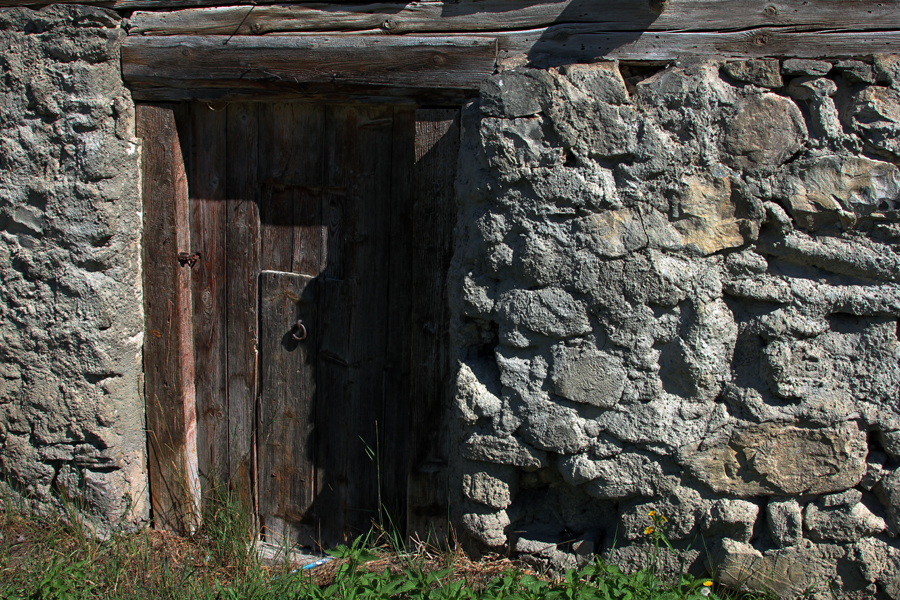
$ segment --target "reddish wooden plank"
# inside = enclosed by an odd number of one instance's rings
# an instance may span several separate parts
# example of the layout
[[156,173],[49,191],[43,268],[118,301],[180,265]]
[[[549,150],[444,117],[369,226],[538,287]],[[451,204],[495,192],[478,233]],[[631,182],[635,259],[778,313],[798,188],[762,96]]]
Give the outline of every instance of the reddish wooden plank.
[[226,377],[226,201],[226,112],[200,104],[192,104],[190,114],[190,156],[189,179],[191,222],[191,252],[200,258],[189,268],[192,280],[195,387],[198,422],[198,468],[204,490],[227,483],[230,477]]
[[260,260],[259,234],[260,226],[257,200],[258,120],[258,104],[228,104],[227,111],[227,160],[226,173],[227,203],[226,236],[227,295],[226,299],[227,355],[227,401],[230,484],[247,506],[251,506],[255,496],[255,409],[256,405],[258,306],[257,281]]
[[192,344],[190,271],[179,266],[178,254],[190,250],[187,182],[174,109],[171,105],[138,105],[136,112],[137,134],[143,139],[142,168],[144,234],[143,241],[145,332],[144,359],[151,502],[155,527],[190,532],[197,524],[200,490],[197,471],[196,420],[194,397],[194,360]]
[[448,477],[447,469],[449,442],[446,423],[450,402],[449,380],[452,368],[446,281],[452,255],[452,239],[456,216],[454,185],[459,147],[459,111],[455,109],[421,109],[416,112],[416,132],[414,178],[415,183],[412,230],[420,242],[414,255],[410,283],[416,294],[412,314],[411,358],[411,426],[408,495],[408,533],[424,540],[443,542],[448,539],[447,514]]
[[257,285],[259,269],[259,214],[256,179],[257,165],[257,138],[258,116],[256,104],[230,104],[227,109],[227,133],[226,186],[228,195],[226,229],[227,298],[226,305],[228,352],[227,360],[228,380],[228,444],[230,449],[229,468],[229,480],[232,488],[238,492],[243,502],[249,507],[255,496],[255,443],[257,347]]
[[[315,481],[313,469],[315,448],[316,344],[317,320],[314,277],[289,273],[264,271],[259,276],[260,309],[260,394],[258,428],[260,520],[268,541],[308,544],[314,539],[315,523],[309,511],[315,498]],[[302,328],[294,326],[298,319],[302,320]]]

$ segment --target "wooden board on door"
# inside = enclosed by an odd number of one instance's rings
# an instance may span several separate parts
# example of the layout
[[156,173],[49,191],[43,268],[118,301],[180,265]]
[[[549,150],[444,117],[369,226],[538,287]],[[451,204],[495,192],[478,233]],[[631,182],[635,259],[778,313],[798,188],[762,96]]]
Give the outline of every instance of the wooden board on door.
[[[331,546],[365,533],[375,520],[424,535],[446,529],[446,438],[433,435],[447,412],[450,369],[446,291],[455,209],[452,190],[458,146],[458,111],[370,105],[328,106],[297,103],[243,104],[214,109],[200,104],[185,107],[179,125],[190,198],[192,308],[190,312],[195,372],[199,474],[207,494],[215,486],[228,487],[256,506],[265,535],[277,540]],[[159,271],[167,257],[148,256],[148,277]],[[309,336],[290,348],[300,318]]]

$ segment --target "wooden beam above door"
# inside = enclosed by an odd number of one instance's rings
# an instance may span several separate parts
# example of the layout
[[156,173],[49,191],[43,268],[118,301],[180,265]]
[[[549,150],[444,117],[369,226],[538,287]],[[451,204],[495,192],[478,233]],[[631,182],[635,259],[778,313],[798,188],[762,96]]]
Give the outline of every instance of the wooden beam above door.
[[[249,35],[282,32],[366,31],[379,30],[387,34],[462,33],[535,29],[557,24],[588,23],[607,31],[723,31],[766,27],[839,28],[846,31],[900,29],[900,2],[896,0],[815,1],[807,0],[736,0],[715,2],[707,0],[669,0],[662,11],[654,10],[649,0],[571,0],[551,1],[489,0],[448,2],[425,0],[414,2],[332,3],[312,2],[219,6],[170,11],[166,8],[179,2],[156,2],[157,11],[136,11],[129,20],[130,33],[145,35],[195,35],[200,34]],[[139,0],[119,0],[116,5],[139,6]],[[203,4],[236,4],[209,0]]]
[[54,3],[94,4],[121,10],[144,9],[132,16],[131,25],[134,33],[177,34],[256,34],[283,31],[360,31],[380,28],[389,33],[497,31],[531,29],[569,23],[592,23],[608,31],[727,31],[769,26],[790,26],[811,29],[836,28],[846,31],[875,31],[900,28],[900,0],[670,0],[652,3],[648,0],[423,0],[409,2],[342,2],[219,0],[57,0],[51,2],[36,0],[0,0],[0,6],[43,5]]
[[127,39],[122,49],[122,68],[125,81],[133,87],[202,88],[282,87],[309,84],[337,84],[448,89],[477,89],[483,79],[493,73],[497,52],[496,38],[490,37],[455,36],[451,37],[399,37],[339,35],[222,36],[132,36]]

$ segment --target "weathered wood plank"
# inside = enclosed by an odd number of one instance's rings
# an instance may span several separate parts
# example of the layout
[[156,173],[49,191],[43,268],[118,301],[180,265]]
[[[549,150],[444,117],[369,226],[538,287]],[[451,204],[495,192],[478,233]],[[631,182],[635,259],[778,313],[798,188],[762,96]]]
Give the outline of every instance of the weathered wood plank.
[[[322,250],[325,239],[325,235],[322,220],[322,199],[323,191],[321,186],[303,186],[294,189],[294,215],[292,272],[316,276],[324,269],[324,259]],[[321,155],[321,148],[317,148],[319,155]]]
[[385,348],[390,342],[387,328],[390,236],[391,225],[393,109],[389,107],[371,105],[362,107],[337,108],[355,113],[356,161],[344,163],[345,177],[354,179],[352,202],[357,223],[352,236],[344,237],[352,275],[346,278],[345,285],[350,286],[350,353],[353,366],[350,372],[349,400],[351,438],[348,442],[348,473],[354,477],[347,498],[347,515],[348,535],[355,537],[363,534],[383,516],[378,512],[383,493],[388,491],[382,478],[387,465],[394,459],[381,444],[381,434],[386,431],[385,416],[390,402],[385,397]]
[[[314,467],[316,408],[316,334],[319,321],[317,316],[314,277],[289,273],[262,271],[259,276],[260,304],[260,338],[259,467],[259,484],[260,518],[268,541],[310,543],[315,537],[315,523],[309,511],[315,499]],[[305,331],[293,325],[301,319]]]
[[[365,305],[378,302],[377,297],[365,296],[371,276],[366,273],[375,250],[375,239],[383,236],[384,229],[374,229],[367,216],[375,199],[367,196],[369,188],[366,151],[370,150],[363,141],[368,119],[365,107],[329,106],[326,112],[325,174],[327,188],[343,187],[343,194],[327,193],[329,220],[325,277],[341,277],[341,284],[331,283],[332,304],[319,307],[328,311],[328,328],[322,331],[319,380],[329,388],[320,395],[320,406],[326,407],[317,424],[321,433],[317,467],[320,471],[319,499],[334,512],[322,521],[322,541],[346,543],[367,529],[372,515],[362,510],[377,508],[377,468],[365,454],[365,445],[377,450],[375,428],[381,406],[381,380],[372,381],[370,356],[360,344],[361,310],[365,313]],[[370,343],[382,339],[378,334],[379,323],[374,321],[366,334]],[[378,414],[365,415],[365,408],[378,407]]]
[[194,100],[218,104],[225,102],[269,102],[288,101],[324,104],[398,104],[417,105],[423,104],[446,105],[461,105],[474,94],[474,90],[463,90],[427,88],[386,88],[375,86],[350,86],[326,84],[269,84],[262,82],[243,85],[238,89],[206,87],[208,82],[193,82],[187,81],[171,82],[173,87],[162,87],[134,85],[129,88],[135,101],[160,102]]
[[323,270],[322,250],[324,242],[324,234],[322,220],[323,155],[325,111],[324,106],[315,106],[294,103],[292,107],[294,115],[294,151],[295,159],[292,165],[293,172],[289,174],[288,183],[294,186],[293,243],[292,272],[316,276]]
[[385,2],[365,4],[301,3],[190,9],[173,12],[135,12],[130,19],[130,34],[196,35],[200,34],[249,35],[277,32],[310,32],[380,30],[392,34],[497,31],[540,28],[560,23],[590,23],[608,31],[671,30],[686,31],[744,29],[765,26],[799,26],[811,28],[829,28],[838,25],[844,30],[900,29],[900,0],[880,1],[739,0],[712,2],[708,0],[671,0],[661,14],[653,9],[647,0],[574,0],[531,2],[516,0],[492,0],[445,2],[427,0],[402,4]]
[[243,82],[331,83],[448,88],[474,88],[486,76],[493,72],[496,55],[496,42],[491,38],[458,36],[450,38],[432,37],[427,38],[336,35],[332,36],[282,35],[278,36],[235,36],[225,44],[220,36],[129,36],[122,48],[123,77],[130,84],[176,85],[187,80],[228,87],[240,87]]
[[347,500],[350,484],[348,471],[350,444],[356,446],[361,442],[351,433],[350,389],[354,358],[350,353],[350,328],[351,286],[344,276],[352,276],[351,264],[344,250],[345,239],[352,240],[356,229],[354,197],[356,181],[345,174],[348,166],[356,164],[358,149],[356,145],[356,114],[347,107],[327,106],[325,120],[323,217],[326,225],[325,268],[320,284],[319,309],[317,424],[321,434],[317,436],[316,487],[317,493],[314,511],[318,521],[318,534],[321,543],[328,547],[347,541]]
[[[200,97],[202,88],[255,89],[286,92],[291,90],[300,97],[317,93],[307,85],[361,85],[447,89],[475,89],[493,70],[494,54],[488,37],[452,36],[391,37],[367,36],[315,36],[299,34],[259,37],[236,37],[226,45],[213,41],[219,39],[177,36],[129,38],[123,50],[123,71],[137,98],[167,98]],[[484,34],[498,39],[501,60],[509,55],[524,54],[536,65],[558,65],[601,58],[648,61],[669,61],[685,55],[734,57],[777,56],[814,58],[863,56],[878,53],[900,52],[900,31],[861,32],[799,31],[788,28],[767,28],[725,33],[645,32],[610,32],[589,24],[571,24],[536,30]],[[477,44],[463,49],[464,58],[444,49],[465,47],[474,38]],[[395,54],[388,46],[396,40],[408,44]],[[433,66],[444,60],[440,69]]]
[[192,281],[193,323],[196,399],[198,418],[198,468],[204,490],[227,483],[230,474],[229,457],[226,370],[226,252],[226,205],[225,201],[226,169],[226,113],[222,110],[215,111],[204,105],[196,104],[190,106],[189,165],[191,225],[191,253],[199,257],[189,270]]
[[259,110],[259,137],[266,141],[259,146],[259,182],[261,186],[260,209],[261,231],[261,268],[265,270],[290,272],[292,268],[294,234],[293,235],[294,199],[293,188],[285,183],[292,173],[296,150],[295,141],[295,123],[293,106],[289,103],[263,104]]
[[176,124],[176,116],[172,105],[138,105],[136,112],[137,133],[143,140],[142,158],[144,235],[143,242],[145,332],[144,359],[151,501],[156,528],[190,531],[197,525],[200,490],[197,468],[196,419],[194,396],[194,359],[191,320],[191,285],[189,268],[179,266],[178,254],[190,251],[187,179]]
[[314,441],[316,460],[315,476],[316,496],[311,512],[316,528],[316,539],[323,547],[331,548],[345,541],[345,513],[347,490],[350,483],[347,476],[347,444],[350,438],[347,405],[347,389],[349,385],[349,315],[344,308],[348,305],[345,281],[324,277],[318,283],[318,345],[316,425],[319,431]]
[[227,108],[227,166],[226,170],[227,206],[226,239],[227,291],[226,306],[227,322],[227,392],[230,457],[230,484],[248,508],[255,502],[255,417],[257,385],[257,351],[258,319],[257,274],[259,270],[259,219],[257,191],[258,137],[258,104],[230,104]]
[[682,56],[751,57],[799,57],[803,58],[850,57],[900,51],[900,31],[860,33],[826,31],[816,32],[797,31],[787,28],[763,28],[737,32],[715,33],[640,32],[636,33],[602,31],[592,25],[575,25],[559,25],[540,30],[498,34],[500,57],[510,54],[525,54],[533,62],[540,65],[558,65],[601,58],[649,61],[670,61]]
[[454,109],[416,110],[413,225],[418,243],[410,275],[410,288],[417,292],[411,315],[411,412],[408,497],[408,534],[433,543],[448,540],[448,463],[449,441],[446,419],[449,414],[451,357],[449,314],[447,299],[447,275],[451,261],[453,230],[456,219],[454,185],[459,144],[459,111]]
[[412,220],[414,174],[415,110],[408,107],[395,107],[393,111],[390,198],[382,210],[389,211],[390,223],[386,313],[385,317],[387,336],[384,342],[384,412],[379,432],[382,462],[382,502],[386,519],[398,533],[404,533],[407,516],[407,476],[406,467],[410,434],[410,336],[412,304],[417,293],[410,285],[412,258],[419,248],[417,237]]

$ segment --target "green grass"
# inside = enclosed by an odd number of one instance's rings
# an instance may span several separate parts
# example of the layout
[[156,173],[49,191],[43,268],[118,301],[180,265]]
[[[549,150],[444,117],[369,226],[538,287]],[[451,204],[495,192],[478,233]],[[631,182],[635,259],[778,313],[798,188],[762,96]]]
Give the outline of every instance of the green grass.
[[530,571],[502,557],[473,563],[459,553],[437,552],[400,553],[386,545],[382,548],[363,539],[330,552],[336,559],[310,572],[294,569],[287,565],[266,566],[259,560],[251,542],[256,537],[252,521],[229,493],[208,499],[202,529],[187,538],[150,530],[133,532],[121,531],[102,541],[86,536],[82,527],[73,527],[60,518],[41,518],[7,503],[0,510],[0,599],[49,600],[117,598],[261,600],[265,599],[358,600],[404,599],[471,600],[696,600],[739,597],[705,584],[706,580],[683,576],[677,581],[663,581],[651,569],[629,574],[598,560],[579,570],[570,570],[556,577]]

